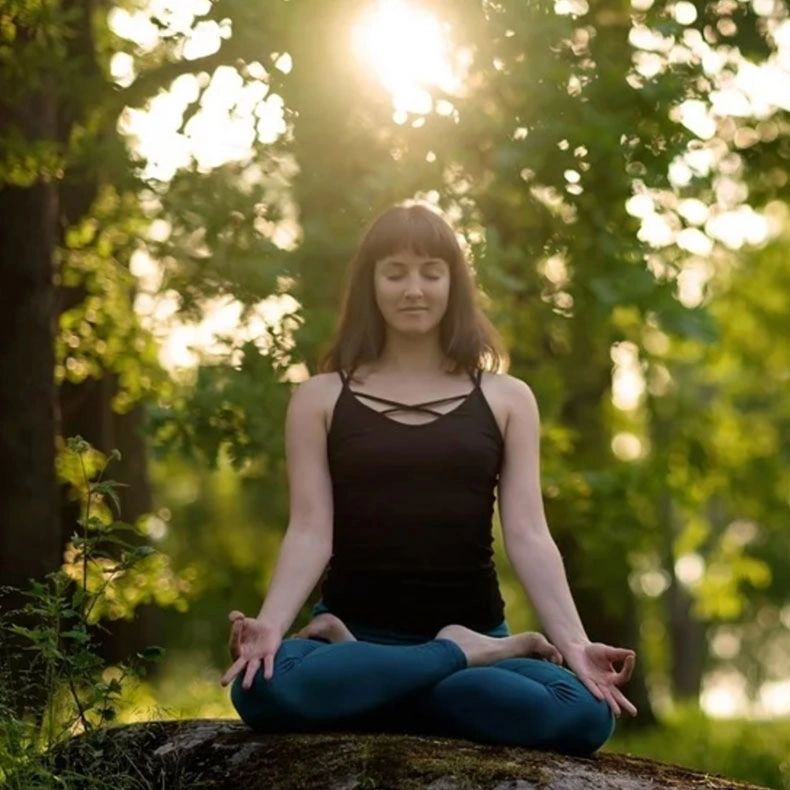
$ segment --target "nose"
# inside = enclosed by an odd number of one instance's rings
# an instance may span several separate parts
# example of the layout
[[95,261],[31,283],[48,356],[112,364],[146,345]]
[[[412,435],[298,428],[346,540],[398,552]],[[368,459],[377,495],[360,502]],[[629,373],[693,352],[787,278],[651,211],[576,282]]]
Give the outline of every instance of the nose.
[[410,281],[407,286],[405,294],[407,298],[418,298],[422,295],[422,290],[419,284],[419,280],[415,281]]

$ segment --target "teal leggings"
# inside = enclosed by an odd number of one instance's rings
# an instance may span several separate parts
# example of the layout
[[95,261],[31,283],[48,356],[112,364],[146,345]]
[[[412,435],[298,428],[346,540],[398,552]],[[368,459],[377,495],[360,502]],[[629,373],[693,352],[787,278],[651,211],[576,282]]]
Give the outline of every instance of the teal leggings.
[[[345,622],[358,641],[331,643],[317,639],[288,638],[283,641],[275,657],[273,678],[267,682],[260,667],[249,690],[242,689],[243,672],[236,677],[231,688],[231,699],[242,720],[255,730],[271,733],[333,731],[382,732],[455,737],[491,744],[519,745],[587,756],[604,744],[614,731],[615,719],[607,703],[597,699],[571,671],[542,658],[509,658],[483,667],[468,667],[465,655],[458,645],[447,639],[434,639],[361,627]],[[496,637],[509,636],[506,621],[485,634]],[[319,602],[313,609],[313,614],[328,610]]]

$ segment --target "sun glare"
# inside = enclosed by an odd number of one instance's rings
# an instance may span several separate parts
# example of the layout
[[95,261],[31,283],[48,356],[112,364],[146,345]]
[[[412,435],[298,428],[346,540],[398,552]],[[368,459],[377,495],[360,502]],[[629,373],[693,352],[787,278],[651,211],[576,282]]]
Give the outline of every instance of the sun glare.
[[379,0],[352,28],[352,45],[356,54],[367,67],[371,68],[380,82],[392,95],[396,115],[405,121],[405,112],[426,114],[433,109],[433,100],[426,87],[436,86],[450,93],[458,90],[460,81],[450,65],[449,43],[443,26],[433,15],[415,5],[398,0]]

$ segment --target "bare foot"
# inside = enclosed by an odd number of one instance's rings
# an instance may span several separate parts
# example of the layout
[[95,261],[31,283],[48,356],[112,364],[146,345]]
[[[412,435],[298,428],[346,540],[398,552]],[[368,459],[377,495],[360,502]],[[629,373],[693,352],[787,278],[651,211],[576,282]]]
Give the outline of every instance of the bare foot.
[[357,641],[356,639],[340,618],[328,612],[317,615],[303,628],[291,636],[300,638],[319,637],[327,640],[331,643],[349,641]]
[[526,632],[502,638],[491,637],[481,634],[461,625],[452,624],[444,627],[436,634],[435,638],[449,639],[459,645],[466,656],[469,667],[487,665],[508,658],[529,656],[533,651],[535,644],[535,632]]

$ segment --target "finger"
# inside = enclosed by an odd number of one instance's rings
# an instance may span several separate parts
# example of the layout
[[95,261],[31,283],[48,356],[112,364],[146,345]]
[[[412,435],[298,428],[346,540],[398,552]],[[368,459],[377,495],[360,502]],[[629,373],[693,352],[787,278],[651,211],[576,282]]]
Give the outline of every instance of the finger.
[[229,614],[229,621],[233,622],[239,619],[244,619],[245,617],[244,613],[238,610],[232,610]]
[[623,660],[629,657],[635,657],[635,651],[630,649],[607,646],[606,656],[609,661],[618,661]]
[[624,664],[623,671],[627,673],[625,677],[623,682],[627,682],[631,677],[633,673],[636,659],[635,654],[634,656],[627,658]]
[[245,622],[246,618],[240,618],[235,621],[233,626],[235,630],[235,646],[237,654],[241,655],[241,649],[245,639],[245,630],[247,630],[246,624]]
[[635,663],[635,656],[629,656],[624,660],[622,670],[617,671],[613,680],[616,685],[621,685],[628,681],[632,675]]
[[231,631],[229,641],[229,650],[232,658],[237,659],[240,654],[240,639],[243,627],[243,621],[235,621],[231,627]]
[[610,688],[604,688],[603,692],[607,703],[617,717],[621,716],[621,709],[619,705],[615,699]]
[[238,658],[221,678],[220,682],[222,686],[227,686],[241,670],[246,662],[245,658]]
[[622,693],[618,688],[612,689],[612,694],[618,701],[622,708],[623,708],[632,716],[636,716],[638,712],[636,708]]
[[599,700],[605,700],[604,696],[596,683],[584,676],[578,676],[577,676],[591,693]]
[[264,678],[269,681],[273,676],[273,664],[274,658],[273,654],[267,654],[264,658]]
[[260,659],[254,658],[248,662],[242,685],[244,689],[249,689],[251,686],[255,675],[260,666]]

